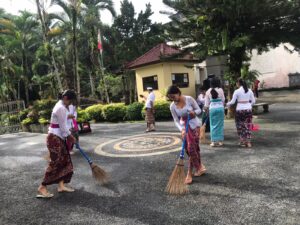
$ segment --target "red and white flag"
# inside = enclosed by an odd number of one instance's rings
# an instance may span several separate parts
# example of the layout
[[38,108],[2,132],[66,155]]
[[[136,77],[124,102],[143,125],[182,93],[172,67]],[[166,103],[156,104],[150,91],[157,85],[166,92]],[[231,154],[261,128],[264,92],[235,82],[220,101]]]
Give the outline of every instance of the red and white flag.
[[103,47],[102,42],[100,28],[98,31],[98,50],[99,50],[101,55],[102,55],[103,49]]

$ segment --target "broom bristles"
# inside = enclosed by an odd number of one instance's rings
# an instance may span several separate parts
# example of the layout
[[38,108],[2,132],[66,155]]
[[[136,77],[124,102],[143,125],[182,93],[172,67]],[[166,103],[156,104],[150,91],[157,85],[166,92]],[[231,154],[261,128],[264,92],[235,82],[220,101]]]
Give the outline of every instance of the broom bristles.
[[206,129],[206,125],[203,125],[200,129],[200,143],[202,144],[206,144],[206,132],[205,134]]
[[51,160],[50,155],[49,151],[47,154],[42,157],[48,162],[52,161]]
[[104,170],[100,167],[97,165],[93,163],[91,165],[92,172],[94,179],[102,185],[107,184],[109,181],[109,177],[105,170]]
[[183,159],[179,159],[170,177],[165,191],[170,194],[175,195],[180,195],[188,193],[188,188],[186,184],[184,183],[185,179],[184,164]]

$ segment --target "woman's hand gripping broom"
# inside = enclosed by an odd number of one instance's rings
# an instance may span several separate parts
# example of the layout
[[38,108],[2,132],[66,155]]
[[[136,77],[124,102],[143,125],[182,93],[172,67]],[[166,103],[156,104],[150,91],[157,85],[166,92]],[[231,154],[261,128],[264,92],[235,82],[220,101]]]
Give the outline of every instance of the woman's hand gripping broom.
[[80,146],[79,143],[76,143],[75,145],[76,147],[80,152],[83,156],[88,162],[90,165],[94,179],[98,182],[103,185],[108,183],[109,182],[109,178],[107,173],[104,170],[94,163],[92,161],[87,155],[84,151]]
[[187,193],[188,193],[188,188],[184,181],[185,181],[184,161],[184,155],[186,143],[187,142],[186,137],[188,133],[190,116],[188,113],[188,119],[186,123],[185,134],[182,145],[180,156],[172,173],[170,177],[165,191],[169,194],[176,195],[181,195]]

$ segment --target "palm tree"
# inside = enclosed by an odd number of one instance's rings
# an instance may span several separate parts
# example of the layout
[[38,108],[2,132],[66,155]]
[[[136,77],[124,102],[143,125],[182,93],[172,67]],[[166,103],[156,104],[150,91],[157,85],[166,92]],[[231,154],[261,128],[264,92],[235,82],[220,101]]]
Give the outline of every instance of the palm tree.
[[60,76],[58,69],[57,64],[52,51],[52,48],[47,37],[47,35],[49,32],[50,30],[48,25],[47,27],[47,19],[50,19],[46,17],[50,15],[46,13],[45,4],[47,2],[43,1],[41,5],[40,0],[36,0],[36,4],[39,18],[40,21],[42,26],[43,36],[43,41],[46,46],[48,46],[47,49],[48,49],[48,53],[51,59],[52,65],[54,69],[54,73],[56,77],[59,90],[60,91],[64,90],[63,89],[63,88]]
[[[98,62],[98,66],[100,66],[101,76],[100,78],[102,81],[105,85],[104,72],[104,69],[101,61],[99,52],[96,51],[97,31],[99,29],[103,30],[103,25],[101,21],[101,11],[108,10],[114,18],[116,15],[116,11],[115,13],[114,5],[112,0],[82,0],[83,6],[83,29],[86,29],[86,38],[88,45],[90,53],[90,57],[89,59],[91,67],[89,72],[91,88],[93,90],[95,90],[94,83],[93,85],[92,70],[97,71],[98,70],[96,65]],[[109,97],[107,88],[104,84],[104,91],[106,96],[106,101],[109,102]],[[92,95],[94,96],[96,92],[92,91]]]
[[63,9],[64,13],[63,15],[57,14],[54,18],[58,19],[63,25],[63,28],[68,32],[70,28],[72,38],[72,43],[73,65],[73,72],[74,80],[76,80],[76,88],[78,96],[78,101],[80,101],[80,97],[81,93],[80,88],[80,78],[78,70],[78,57],[77,40],[77,36],[78,20],[80,16],[81,6],[81,0],[69,0],[66,2],[62,0],[53,0],[53,4],[55,4],[59,6]]
[[31,68],[30,63],[31,59],[34,54],[30,54],[36,49],[39,44],[39,36],[35,35],[39,33],[38,26],[39,25],[34,15],[26,11],[22,11],[20,16],[16,17],[8,18],[4,18],[0,19],[0,34],[8,36],[13,38],[7,42],[6,45],[10,54],[12,63],[13,61],[16,65],[20,64],[22,71],[21,80],[23,80],[25,87],[26,102],[29,103],[29,84],[31,77]]

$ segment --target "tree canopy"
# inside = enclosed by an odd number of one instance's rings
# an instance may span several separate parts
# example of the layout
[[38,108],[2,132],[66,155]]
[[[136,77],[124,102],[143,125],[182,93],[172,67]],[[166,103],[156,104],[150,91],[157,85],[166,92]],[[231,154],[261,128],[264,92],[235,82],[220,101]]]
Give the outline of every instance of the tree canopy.
[[289,42],[295,45],[299,44],[300,26],[300,0],[294,0],[228,0],[162,0],[165,4],[172,8],[175,12],[172,16],[172,21],[168,27],[168,32],[171,38],[179,42],[181,46],[188,46],[186,50],[193,51],[199,58],[204,59],[208,56],[223,55],[228,55],[228,74],[227,79],[234,83],[241,74],[243,63],[248,61],[252,50],[256,48],[259,52],[266,51],[271,47],[275,47],[284,42]]
[[[126,64],[150,49],[155,45],[163,41],[164,30],[162,24],[153,23],[150,18],[153,14],[150,4],[145,5],[145,9],[137,14],[131,1],[125,0],[121,3],[121,13],[117,15],[112,0],[35,0],[37,8],[37,13],[22,12],[18,15],[10,15],[0,8],[0,101],[23,99],[28,103],[39,98],[57,97],[57,92],[68,88],[75,89],[81,97],[99,98],[104,101],[113,98],[116,102],[126,93],[128,99],[134,100],[135,82],[132,72],[123,70]],[[104,10],[110,12],[114,19],[113,25],[102,24],[101,15]],[[103,47],[103,54],[101,55],[98,49],[98,31],[100,31]],[[61,12],[50,13],[49,10],[54,4],[61,8]],[[124,88],[113,88],[104,86],[105,82]]]

